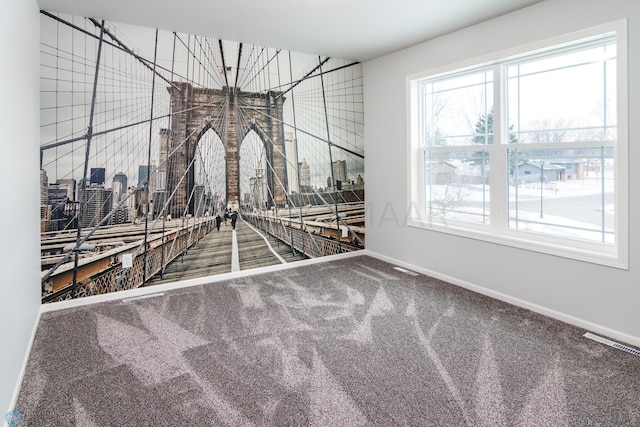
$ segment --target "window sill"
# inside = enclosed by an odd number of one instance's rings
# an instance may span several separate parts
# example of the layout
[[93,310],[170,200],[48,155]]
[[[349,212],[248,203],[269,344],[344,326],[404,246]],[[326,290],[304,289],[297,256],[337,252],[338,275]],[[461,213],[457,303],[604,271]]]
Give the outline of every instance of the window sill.
[[410,218],[407,223],[408,226],[472,239],[492,243],[569,259],[621,269],[628,270],[628,260],[626,256],[622,256],[617,253],[617,245],[599,244],[569,239],[555,238],[530,232],[507,229],[500,229],[491,226],[470,224],[457,221],[445,220],[441,218],[424,219]]

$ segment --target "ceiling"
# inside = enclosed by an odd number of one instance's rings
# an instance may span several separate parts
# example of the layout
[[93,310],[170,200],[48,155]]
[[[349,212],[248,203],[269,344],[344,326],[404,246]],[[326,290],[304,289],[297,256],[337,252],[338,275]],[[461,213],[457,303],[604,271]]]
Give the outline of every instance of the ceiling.
[[41,9],[103,19],[110,21],[207,36],[220,39],[359,61],[367,61],[386,54],[539,2],[540,0],[178,0],[36,0]]

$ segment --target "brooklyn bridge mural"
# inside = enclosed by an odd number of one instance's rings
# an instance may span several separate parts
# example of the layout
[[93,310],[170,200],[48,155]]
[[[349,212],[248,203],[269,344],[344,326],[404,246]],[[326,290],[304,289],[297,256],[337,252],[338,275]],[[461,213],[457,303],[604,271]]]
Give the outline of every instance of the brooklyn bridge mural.
[[41,143],[40,147],[41,209],[41,281],[43,302],[55,301],[217,275],[364,249],[364,165],[362,68],[358,62],[194,35],[132,26],[41,11]]

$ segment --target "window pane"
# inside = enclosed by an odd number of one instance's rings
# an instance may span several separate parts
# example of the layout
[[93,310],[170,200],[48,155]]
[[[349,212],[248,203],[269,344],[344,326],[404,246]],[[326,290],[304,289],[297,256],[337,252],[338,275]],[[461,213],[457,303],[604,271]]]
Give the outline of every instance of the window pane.
[[617,127],[626,128],[624,123],[618,121],[626,118],[626,108],[618,114],[618,95],[626,90],[626,70],[617,64],[626,53],[617,42],[617,26],[601,34],[585,30],[583,38],[550,46],[545,40],[528,52],[524,50],[470,67],[411,81],[411,152],[417,154],[421,165],[416,169],[413,154],[410,165],[412,203],[419,202],[422,209],[411,214],[411,225],[551,254],[623,268],[627,266],[628,212],[626,195],[628,183],[618,179],[627,177],[627,135],[618,135]]
[[508,150],[509,174],[509,228],[603,243],[614,243],[614,199],[613,148],[609,147],[596,148],[539,150],[517,149]]
[[616,138],[617,115],[616,110],[616,54],[615,43],[602,46],[507,66],[508,81],[507,86],[508,110],[509,123],[515,124],[509,131],[520,143],[552,143],[576,141],[595,141],[612,140]]
[[460,146],[474,144],[491,144],[493,140],[493,125],[492,121],[493,101],[493,74],[491,68],[470,74],[460,75],[446,79],[422,82],[419,87],[421,100],[422,116],[422,127],[424,146]]
[[477,223],[489,223],[489,152],[483,149],[471,151],[425,151],[425,166],[426,214]]

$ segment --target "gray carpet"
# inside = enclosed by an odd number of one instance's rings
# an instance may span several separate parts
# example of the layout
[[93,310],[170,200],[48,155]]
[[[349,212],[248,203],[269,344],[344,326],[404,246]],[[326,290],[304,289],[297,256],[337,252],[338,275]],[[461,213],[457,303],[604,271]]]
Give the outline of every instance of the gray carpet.
[[582,338],[585,331],[425,276],[413,277],[393,269],[392,265],[364,255],[347,259],[167,292],[165,296],[129,302],[111,302],[43,314],[16,406],[24,421],[19,426],[361,426],[558,426],[567,425],[640,426],[640,357]]

